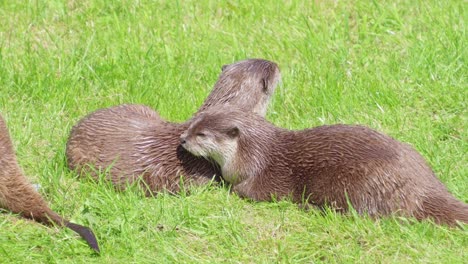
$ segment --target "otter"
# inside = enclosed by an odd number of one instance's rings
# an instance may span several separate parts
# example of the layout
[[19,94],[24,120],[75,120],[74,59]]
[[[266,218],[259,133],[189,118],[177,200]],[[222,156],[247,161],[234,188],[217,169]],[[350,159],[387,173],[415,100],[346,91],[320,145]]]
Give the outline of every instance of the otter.
[[96,238],[93,232],[87,227],[76,224],[66,220],[50,209],[47,204],[41,196],[27,180],[18,164],[11,139],[5,121],[0,114],[0,208],[6,209],[10,211],[21,215],[25,217],[47,225],[55,225],[67,227],[80,235],[96,253],[100,251]]
[[[188,127],[189,122],[181,123],[173,123],[163,120],[158,113],[146,106],[140,105],[122,105],[113,107],[101,109],[85,117],[72,128],[66,147],[66,155],[69,168],[77,171],[80,175],[87,174],[97,180],[100,171],[107,170],[107,174],[105,180],[109,180],[119,190],[125,190],[128,185],[137,182],[145,189],[146,195],[151,196],[164,190],[170,193],[179,193],[181,186],[206,184],[213,179],[218,181],[220,175],[218,166],[214,163],[192,155],[180,146],[179,141],[180,134]],[[212,91],[194,117],[201,111],[217,106],[228,108],[235,106],[245,111],[254,112],[262,116],[266,114],[268,103],[280,79],[280,72],[276,63],[261,59],[249,59],[223,66],[219,78]]]
[[220,164],[223,179],[232,184],[232,191],[243,197],[259,201],[269,201],[275,198],[289,197],[295,202],[322,208],[328,206],[339,211],[349,211],[349,204],[360,214],[367,214],[374,217],[396,214],[415,218],[419,220],[429,218],[440,224],[455,225],[458,221],[468,223],[468,205],[454,198],[437,178],[422,156],[413,148],[388,136],[366,127],[357,125],[327,125],[299,131],[292,131],[276,127],[260,116],[237,109],[227,109],[213,108],[194,118],[190,126],[181,136],[181,145],[195,156],[209,158]]

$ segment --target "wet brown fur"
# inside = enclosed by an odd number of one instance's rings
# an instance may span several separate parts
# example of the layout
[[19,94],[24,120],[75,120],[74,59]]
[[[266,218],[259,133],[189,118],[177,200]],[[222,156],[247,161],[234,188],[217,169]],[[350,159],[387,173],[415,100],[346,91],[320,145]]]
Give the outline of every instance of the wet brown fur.
[[82,238],[86,240],[90,247],[99,253],[99,248],[94,234],[89,228],[69,222],[50,209],[47,204],[41,196],[27,180],[18,164],[9,133],[4,120],[0,115],[0,207],[28,218],[44,224],[50,225],[54,224],[67,227],[78,233]]
[[[181,176],[185,176],[183,180],[185,185],[200,185],[208,183],[214,177],[219,174],[218,166],[202,158],[195,157],[179,146],[179,135],[188,127],[188,123],[177,124],[162,120],[156,112],[146,106],[138,105],[123,105],[95,111],[83,119],[72,129],[67,145],[66,155],[69,167],[76,170],[82,174],[88,173],[96,179],[99,174],[89,168],[95,168],[102,171],[108,169],[107,177],[118,189],[125,189],[127,184],[135,182],[139,177],[149,196],[164,190],[175,193],[179,192],[181,185]],[[280,71],[275,63],[259,59],[249,59],[229,65],[223,66],[223,70],[211,93],[202,106],[199,111],[218,105],[226,107],[236,106],[246,111],[252,111],[264,116],[270,97],[273,93],[280,78]]]
[[[422,156],[409,145],[399,142],[388,136],[363,126],[349,125],[338,125],[324,126],[298,131],[291,131],[276,127],[259,116],[234,109],[229,111],[216,109],[212,109],[193,120],[193,125],[180,137],[185,147],[194,154],[214,158],[217,154],[223,176],[234,182],[233,191],[244,197],[260,201],[269,201],[273,197],[280,198],[292,196],[293,201],[300,203],[306,200],[311,204],[321,207],[328,205],[340,211],[348,211],[348,201],[358,213],[376,216],[395,214],[406,216],[413,216],[419,220],[429,218],[440,224],[455,225],[457,221],[468,223],[468,205],[453,197],[435,175]],[[219,158],[218,152],[228,152],[228,142],[236,142],[233,158]],[[205,142],[215,142],[218,151]],[[212,139],[201,139],[199,135]]]

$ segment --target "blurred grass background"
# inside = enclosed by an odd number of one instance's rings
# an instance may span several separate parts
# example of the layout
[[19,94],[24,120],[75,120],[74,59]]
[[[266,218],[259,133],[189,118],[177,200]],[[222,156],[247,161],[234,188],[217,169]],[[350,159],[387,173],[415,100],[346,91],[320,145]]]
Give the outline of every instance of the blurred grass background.
[[154,199],[143,198],[139,191],[117,192],[105,183],[96,184],[76,177],[66,166],[64,150],[70,128],[83,116],[99,108],[125,103],[138,103],[150,106],[170,121],[185,121],[199,107],[215,83],[223,65],[247,58],[263,58],[277,62],[282,72],[282,82],[273,98],[267,118],[278,126],[295,129],[335,123],[364,124],[411,144],[425,157],[440,179],[457,198],[468,202],[467,87],[466,3],[462,1],[234,1],[154,1],[53,0],[49,1],[0,1],[0,112],[6,118],[21,165],[31,181],[42,185],[41,191],[53,209],[79,223],[89,225],[99,237],[103,255],[96,257],[72,231],[44,227],[8,214],[0,214],[0,262],[19,263],[30,261],[45,263],[155,263],[170,262],[193,263],[270,263],[351,262],[374,263],[462,263],[467,257],[468,242],[466,229],[450,229],[427,223],[404,222],[391,218],[374,221],[361,217],[300,211],[290,202],[252,203],[229,194],[227,188],[209,186],[193,190],[191,195],[160,195]]

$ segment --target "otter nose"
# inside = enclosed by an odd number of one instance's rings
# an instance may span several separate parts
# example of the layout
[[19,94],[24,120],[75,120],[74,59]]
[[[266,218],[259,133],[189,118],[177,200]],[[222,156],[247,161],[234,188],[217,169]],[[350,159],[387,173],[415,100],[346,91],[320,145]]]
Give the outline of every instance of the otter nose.
[[180,138],[180,144],[184,145],[186,142],[186,138],[183,134]]

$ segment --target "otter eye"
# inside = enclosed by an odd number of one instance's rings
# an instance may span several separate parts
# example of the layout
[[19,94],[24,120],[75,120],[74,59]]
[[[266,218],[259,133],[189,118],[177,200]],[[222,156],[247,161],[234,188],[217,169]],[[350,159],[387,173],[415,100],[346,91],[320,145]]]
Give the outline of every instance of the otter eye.
[[200,137],[204,137],[207,135],[201,132],[199,132],[195,134],[197,135],[196,136]]
[[238,136],[239,134],[239,129],[236,127],[234,127],[232,128],[227,131],[227,135],[231,138],[234,138]]

